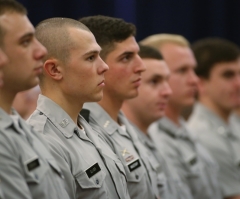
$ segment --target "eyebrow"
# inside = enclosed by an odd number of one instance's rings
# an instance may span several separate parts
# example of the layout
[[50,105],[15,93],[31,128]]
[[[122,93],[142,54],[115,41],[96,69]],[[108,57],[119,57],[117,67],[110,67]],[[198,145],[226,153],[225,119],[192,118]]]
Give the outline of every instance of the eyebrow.
[[125,55],[133,55],[134,53],[135,52],[128,51],[124,52],[117,57],[121,57]]
[[92,55],[90,54],[96,54],[100,53],[101,50],[92,50],[90,51],[89,51],[82,56]]
[[22,40],[29,37],[32,37],[36,34],[33,32],[29,32],[31,33],[27,33],[22,36],[21,36],[19,40]]

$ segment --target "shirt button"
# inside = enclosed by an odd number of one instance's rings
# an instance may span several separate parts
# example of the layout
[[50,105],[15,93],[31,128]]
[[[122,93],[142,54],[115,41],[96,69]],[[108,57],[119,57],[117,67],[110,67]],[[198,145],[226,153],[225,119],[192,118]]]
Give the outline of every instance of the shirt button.
[[139,177],[138,175],[135,176],[137,180]]
[[39,115],[43,115],[42,111],[41,113],[40,111]]
[[96,184],[99,184],[99,180],[97,178],[96,180]]

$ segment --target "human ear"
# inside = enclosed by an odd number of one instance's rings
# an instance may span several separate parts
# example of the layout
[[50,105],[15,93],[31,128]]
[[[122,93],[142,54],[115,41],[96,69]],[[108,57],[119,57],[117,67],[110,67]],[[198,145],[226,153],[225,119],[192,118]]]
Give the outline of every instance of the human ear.
[[61,80],[63,76],[62,77],[62,72],[61,68],[62,69],[60,64],[58,60],[56,59],[49,59],[45,61],[44,66],[44,70],[45,74],[55,80]]

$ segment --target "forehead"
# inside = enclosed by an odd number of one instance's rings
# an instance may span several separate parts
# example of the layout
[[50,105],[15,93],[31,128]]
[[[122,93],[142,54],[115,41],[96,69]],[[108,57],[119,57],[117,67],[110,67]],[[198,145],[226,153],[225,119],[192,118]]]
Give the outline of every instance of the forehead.
[[161,77],[169,76],[170,72],[168,67],[165,61],[163,60],[149,59],[143,58],[142,60],[146,67],[146,70],[143,74],[142,72],[142,77],[144,78],[148,78],[154,76],[163,76]]
[[110,55],[116,57],[116,58],[122,54],[126,52],[132,53],[136,53],[136,55],[139,51],[139,47],[136,41],[134,36],[131,36],[129,37],[125,40],[121,42],[115,42],[114,49],[113,51],[108,54],[108,58],[109,56]]
[[214,74],[218,75],[219,73],[219,75],[223,73],[228,71],[231,72],[236,73],[240,73],[240,58],[235,61],[227,62],[223,62],[215,64],[212,69],[210,73],[211,75]]
[[84,54],[91,51],[100,51],[101,49],[99,45],[98,45],[94,36],[91,32],[78,28],[70,27],[69,30],[70,40],[72,41],[73,45],[73,46],[72,50],[75,51],[81,51],[81,54]]
[[192,51],[189,47],[182,46],[175,44],[169,43],[165,43],[160,49],[161,52],[164,58],[170,69],[171,70],[177,69],[177,68],[185,66],[186,67],[195,67],[196,65],[196,61]]
[[13,12],[8,12],[0,16],[0,22],[1,26],[4,30],[5,31],[4,40],[7,38],[11,38],[12,40],[21,38],[24,35],[29,33],[33,33],[35,31],[33,26],[29,20],[26,15],[21,14]]

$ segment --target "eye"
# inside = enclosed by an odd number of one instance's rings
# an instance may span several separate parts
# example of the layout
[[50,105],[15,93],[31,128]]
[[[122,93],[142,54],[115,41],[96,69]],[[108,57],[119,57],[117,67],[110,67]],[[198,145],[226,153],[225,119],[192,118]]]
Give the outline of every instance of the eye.
[[21,46],[22,44],[25,48],[26,47],[31,43],[31,39],[30,38],[29,39],[25,39],[21,42]]
[[94,61],[96,57],[96,55],[92,55],[88,57],[87,60],[90,61]]
[[188,69],[185,67],[178,69],[178,71],[177,72],[182,74],[186,73]]
[[134,56],[131,54],[126,54],[121,60],[121,61],[126,62],[127,62]]
[[235,73],[234,75],[234,72],[230,71],[225,71],[227,72],[223,73],[223,77],[226,79],[230,79],[234,77]]

